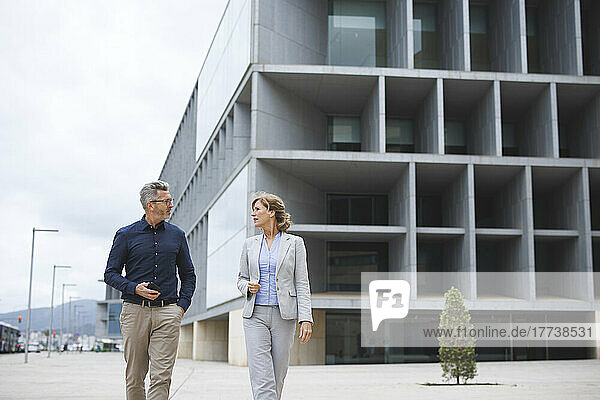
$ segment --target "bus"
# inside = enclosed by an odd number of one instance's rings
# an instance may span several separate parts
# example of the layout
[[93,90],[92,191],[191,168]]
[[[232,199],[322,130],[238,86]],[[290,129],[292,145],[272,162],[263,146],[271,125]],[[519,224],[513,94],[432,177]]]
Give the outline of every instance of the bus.
[[18,341],[20,334],[20,332],[18,328],[5,322],[0,321],[0,353],[12,353],[18,351]]

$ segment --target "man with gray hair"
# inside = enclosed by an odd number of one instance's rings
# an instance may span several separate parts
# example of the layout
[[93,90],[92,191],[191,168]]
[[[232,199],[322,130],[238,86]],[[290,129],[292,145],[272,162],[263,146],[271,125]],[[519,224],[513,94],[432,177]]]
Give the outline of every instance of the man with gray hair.
[[[180,228],[165,221],[170,217],[174,202],[169,192],[169,184],[163,181],[156,181],[145,184],[140,191],[140,200],[146,214],[140,220],[118,230],[115,235],[104,275],[104,282],[122,292],[123,306],[120,317],[121,329],[124,341],[124,356],[126,363],[126,396],[128,400],[167,400],[178,346],[180,325],[184,313],[190,305],[196,282],[196,278],[185,234]],[[144,382],[150,363],[150,382],[147,399]],[[177,274],[181,283],[179,294]],[[126,273],[122,276],[123,266]]]

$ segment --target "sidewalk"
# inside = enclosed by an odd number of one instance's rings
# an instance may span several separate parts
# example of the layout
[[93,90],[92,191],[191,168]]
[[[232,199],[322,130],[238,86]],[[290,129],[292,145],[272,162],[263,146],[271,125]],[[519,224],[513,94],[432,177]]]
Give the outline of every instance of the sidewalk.
[[[422,386],[425,382],[442,383],[439,364],[410,364],[290,367],[283,395],[284,400],[329,399],[355,400],[374,399],[488,399],[500,400],[507,399],[600,399],[600,360],[577,360],[571,361],[487,362],[478,364],[479,375],[474,382],[497,383],[501,385],[479,386]],[[74,399],[97,400],[124,399],[124,364],[122,353],[91,353],[53,354],[49,360],[44,353],[32,353],[26,366],[23,354],[0,355],[0,399]],[[230,366],[226,363],[193,361],[179,358],[175,366],[170,397],[175,400],[218,399],[251,399],[247,368]]]

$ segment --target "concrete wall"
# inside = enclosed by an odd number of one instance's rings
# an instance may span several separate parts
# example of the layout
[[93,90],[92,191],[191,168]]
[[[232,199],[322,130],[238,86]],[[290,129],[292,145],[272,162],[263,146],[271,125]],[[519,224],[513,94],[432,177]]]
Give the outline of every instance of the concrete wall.
[[387,17],[386,28],[388,32],[387,39],[387,63],[389,67],[406,68],[414,68],[413,45],[413,12],[412,0],[387,0]]
[[581,56],[581,32],[579,16],[579,0],[546,0],[539,2],[538,13],[538,20],[540,51],[540,66],[543,72],[564,74],[583,75],[583,64]]
[[254,30],[256,39],[255,44],[256,54],[254,62],[268,64],[327,64],[328,16],[327,1],[313,0],[290,1],[286,0],[255,0],[256,5]]
[[558,152],[558,127],[556,103],[556,86],[552,84],[545,88],[526,113],[517,124],[517,140],[519,149],[527,155],[533,156],[556,157]]
[[444,117],[443,104],[443,84],[441,79],[437,79],[430,93],[426,98],[418,114],[416,121],[416,127],[415,148],[416,152],[435,153],[443,154],[444,149],[443,126]]
[[196,287],[190,308],[187,311],[188,315],[194,315],[206,311],[206,286],[207,272],[206,268],[207,248],[207,232],[208,224],[206,215],[188,235],[188,244],[195,269],[196,277]]
[[469,33],[469,13],[468,0],[445,0],[440,3],[439,17],[440,33],[438,42],[440,55],[440,67],[444,69],[459,70],[470,70]]
[[197,92],[195,88],[189,101],[168,154],[158,179],[167,181],[170,185],[170,192],[174,198],[178,199],[182,196],[184,188],[195,166],[196,124],[196,104]]
[[298,339],[299,331],[299,324],[296,324],[296,331],[294,335],[294,342],[290,351],[290,365],[321,365],[325,364],[326,327],[326,323],[325,310],[312,309],[314,323],[312,327],[313,331],[309,342],[305,344],[301,344]]
[[523,52],[521,37],[521,23],[525,16],[521,14],[521,0],[496,0],[489,3],[489,9],[490,23],[489,27],[490,59],[492,71],[515,72],[519,73],[526,72],[526,48]]
[[261,190],[272,193],[276,193],[283,198],[286,204],[286,209],[291,215],[294,223],[301,224],[325,224],[327,219],[326,210],[326,195],[320,189],[281,170],[263,161],[258,161],[256,170],[257,186],[257,190]]
[[193,324],[193,342],[192,357],[194,360],[207,361],[228,361],[228,320],[207,320],[205,321],[195,321]]
[[468,119],[466,125],[468,142],[467,146],[469,154],[494,155],[499,155],[498,150],[501,145],[498,141],[500,138],[501,123],[499,123],[500,117],[498,110],[499,105],[496,102],[499,95],[499,89],[493,83],[486,94],[480,100]]
[[245,339],[242,320],[242,308],[229,311],[228,316],[228,346],[227,350],[228,358],[228,362],[230,365],[247,366],[247,357]]
[[600,17],[600,3],[596,0],[581,0],[581,14],[583,18],[582,32],[583,38],[583,51],[584,73],[587,75],[600,75],[600,24],[597,23]]
[[180,335],[177,354],[177,358],[184,358],[191,359],[192,357],[193,332],[193,327],[191,323],[187,325],[182,325],[180,329]]
[[381,122],[379,117],[381,108],[385,107],[385,103],[381,104],[380,101],[380,85],[378,84],[374,86],[374,87],[362,111],[360,119],[361,121],[361,151],[376,152],[380,152],[380,128],[386,129],[385,127],[381,127]]
[[569,148],[580,157],[589,158],[600,158],[600,135],[597,133],[600,132],[600,95],[597,95],[579,114],[571,118],[571,122],[569,126]]
[[256,149],[266,149],[325,150],[327,146],[327,122],[326,115],[312,104],[304,100],[295,94],[279,86],[275,83],[262,75],[258,75],[257,82],[257,106]]

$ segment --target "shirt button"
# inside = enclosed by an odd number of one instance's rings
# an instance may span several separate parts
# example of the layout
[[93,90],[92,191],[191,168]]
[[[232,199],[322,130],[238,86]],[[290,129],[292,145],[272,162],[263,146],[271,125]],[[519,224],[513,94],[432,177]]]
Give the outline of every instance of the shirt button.
[[155,242],[154,245],[157,245],[157,242]]
[[155,236],[157,233],[158,232],[154,232]]
[[155,264],[155,267],[157,267],[157,264]]
[[155,255],[158,255],[158,253],[155,253]]

